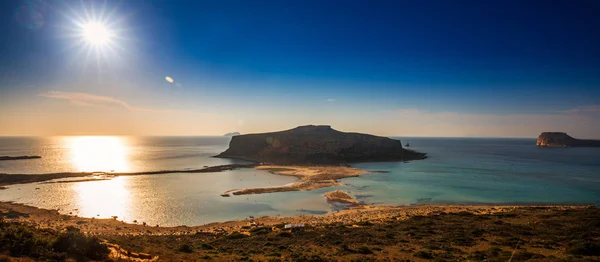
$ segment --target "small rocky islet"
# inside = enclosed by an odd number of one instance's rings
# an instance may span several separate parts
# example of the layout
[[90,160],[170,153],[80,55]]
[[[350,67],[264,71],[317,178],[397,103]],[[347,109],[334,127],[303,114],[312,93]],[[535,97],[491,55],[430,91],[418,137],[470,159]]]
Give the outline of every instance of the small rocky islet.
[[563,132],[542,132],[538,137],[537,142],[537,146],[542,147],[600,147],[600,140],[588,140],[578,139],[574,138]]

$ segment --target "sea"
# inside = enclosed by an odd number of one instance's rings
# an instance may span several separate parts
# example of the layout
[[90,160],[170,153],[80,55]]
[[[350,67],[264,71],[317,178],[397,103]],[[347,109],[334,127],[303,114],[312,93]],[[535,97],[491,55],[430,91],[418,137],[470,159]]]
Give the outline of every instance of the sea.
[[[118,220],[164,226],[196,225],[254,217],[269,216],[319,215],[338,211],[337,206],[327,203],[323,193],[339,189],[348,191],[363,203],[377,205],[454,204],[583,204],[600,205],[600,148],[538,148],[535,139],[475,138],[432,138],[394,137],[411,145],[410,149],[426,153],[428,159],[404,162],[386,162],[358,163],[351,165],[371,172],[359,177],[342,179],[344,186],[305,191],[222,197],[223,192],[233,189],[278,186],[293,183],[298,179],[249,168],[212,173],[179,173],[127,176],[97,176],[98,180],[64,179],[36,183],[12,185],[0,191],[0,201],[11,201],[43,208],[56,209],[61,213],[86,217],[107,218],[116,216]],[[136,137],[114,136],[73,136],[69,137],[0,137],[0,156],[40,155],[41,159],[0,161],[0,173],[15,174],[32,174],[66,172],[130,172],[195,169],[218,165],[248,163],[243,161],[211,157],[228,148],[230,137]]]

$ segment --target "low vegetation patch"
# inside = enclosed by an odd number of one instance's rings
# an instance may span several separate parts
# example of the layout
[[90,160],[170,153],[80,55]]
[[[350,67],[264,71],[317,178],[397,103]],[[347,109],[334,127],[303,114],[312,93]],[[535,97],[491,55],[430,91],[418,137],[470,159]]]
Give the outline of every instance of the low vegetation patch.
[[72,259],[79,261],[94,260],[104,260],[108,258],[109,250],[98,238],[87,236],[74,227],[70,227],[63,231],[37,229],[29,225],[15,222],[7,222],[0,219],[0,252],[11,257],[28,257],[36,260],[61,261]]
[[[507,213],[484,215],[475,215],[467,212],[457,213],[446,213],[434,216],[420,216],[401,221],[393,219],[382,221],[365,221],[353,224],[342,224],[338,223],[313,227],[307,224],[303,230],[294,232],[280,231],[283,226],[265,227],[252,227],[240,230],[246,231],[222,235],[200,234],[180,236],[113,236],[108,240],[126,248],[130,248],[137,252],[160,254],[161,259],[168,260],[189,261],[207,259],[215,261],[240,261],[244,260],[265,261],[374,261],[395,258],[400,261],[420,261],[424,260],[441,261],[509,261],[512,256],[512,261],[595,261],[600,259],[600,210],[596,208],[566,210],[531,208],[522,208]],[[181,244],[186,244],[193,248],[192,255],[182,251]],[[165,247],[174,243],[179,243],[170,249]]]
[[22,217],[29,217],[29,215],[27,214],[12,210],[8,210],[7,212],[0,212],[0,219],[5,218],[10,219],[14,219]]
[[[316,226],[308,225],[293,231],[284,229],[284,224],[269,226],[257,226],[249,225],[236,232],[216,234],[201,232],[189,235],[144,235],[140,236],[122,235],[107,236],[107,241],[118,245],[128,251],[159,256],[159,260],[178,261],[210,260],[215,261],[376,261],[380,260],[419,261],[427,260],[440,261],[600,261],[600,208],[565,209],[521,208],[505,213],[477,215],[466,212],[413,217],[406,220],[386,219],[376,219],[354,223],[338,223]],[[8,217],[17,218],[25,215],[8,210],[0,218],[0,262],[16,258],[27,260],[56,261],[103,261],[108,259],[109,249],[100,239],[85,234],[73,227],[60,230],[40,229],[27,224],[11,221]]]
[[178,249],[179,252],[188,253],[193,253],[194,251],[192,247],[188,244],[182,244]]
[[600,256],[600,243],[597,241],[591,242],[593,241],[574,241],[568,245],[567,250],[568,254],[587,256]]

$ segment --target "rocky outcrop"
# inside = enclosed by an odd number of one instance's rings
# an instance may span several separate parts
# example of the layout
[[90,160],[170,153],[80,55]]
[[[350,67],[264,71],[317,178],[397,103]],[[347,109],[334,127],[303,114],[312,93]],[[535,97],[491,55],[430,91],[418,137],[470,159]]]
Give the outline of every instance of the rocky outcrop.
[[537,142],[537,146],[544,147],[600,147],[600,140],[586,140],[576,139],[563,132],[544,132],[539,135]]
[[358,204],[358,201],[353,197],[346,192],[345,192],[341,190],[335,190],[337,191],[328,192],[324,195],[326,198],[328,202],[333,202],[349,204]]
[[239,132],[230,132],[232,133],[227,133],[222,136],[231,137],[241,135]]
[[393,139],[366,134],[341,132],[333,129],[329,126],[321,126],[307,125],[284,131],[258,134],[249,134],[232,137],[229,148],[215,157],[240,159],[263,163],[288,165],[295,164],[338,164],[356,162],[391,161],[401,161],[421,159],[426,158],[425,154],[402,148],[401,141]]

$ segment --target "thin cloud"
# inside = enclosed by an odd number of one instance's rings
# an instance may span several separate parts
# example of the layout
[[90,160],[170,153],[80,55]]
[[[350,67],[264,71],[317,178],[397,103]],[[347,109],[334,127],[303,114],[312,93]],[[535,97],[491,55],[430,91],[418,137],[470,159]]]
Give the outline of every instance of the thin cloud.
[[562,110],[563,113],[574,114],[593,114],[600,115],[600,105],[588,105],[584,106],[578,107],[575,108],[563,111]]
[[50,91],[48,92],[39,94],[39,96],[56,99],[66,100],[77,106],[92,107],[107,109],[113,109],[117,107],[123,108],[129,111],[136,112],[170,113],[189,113],[203,115],[212,115],[210,114],[200,113],[191,111],[183,110],[161,109],[147,108],[134,106],[123,100],[107,96],[103,96],[86,93],[55,91]]
[[337,99],[331,98],[329,98],[328,100],[327,98],[327,102],[333,102],[337,101]]
[[111,107],[99,104],[94,104],[82,101],[77,100],[74,100],[70,101],[72,104],[83,107],[90,107],[106,109],[115,109]]
[[117,105],[125,108],[131,111],[143,111],[143,109],[134,107],[130,105],[124,101],[114,98],[106,96],[101,96],[92,94],[84,93],[72,92],[52,91],[48,91],[50,92],[38,94],[43,97],[59,99],[67,100],[76,105],[81,106],[98,106],[105,107],[111,105]]

